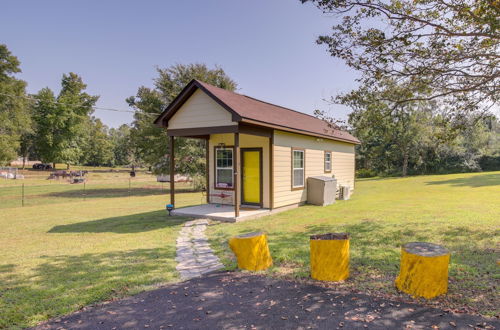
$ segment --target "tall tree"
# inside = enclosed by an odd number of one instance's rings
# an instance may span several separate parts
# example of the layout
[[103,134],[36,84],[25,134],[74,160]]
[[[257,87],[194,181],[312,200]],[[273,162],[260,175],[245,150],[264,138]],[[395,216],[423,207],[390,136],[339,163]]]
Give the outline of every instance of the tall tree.
[[[237,84],[227,76],[223,69],[217,67],[212,69],[203,64],[178,64],[164,69],[157,68],[158,77],[154,78],[154,88],[140,86],[136,95],[127,99],[128,104],[136,110],[131,135],[132,142],[138,153],[138,157],[147,164],[154,167],[156,172],[168,173],[168,142],[168,138],[165,130],[154,125],[153,121],[161,112],[180,92],[192,79],[197,79],[224,89],[235,91]],[[205,165],[203,146],[205,142],[195,139],[177,139],[176,146],[176,155],[181,161],[176,162],[177,166],[176,172],[193,175],[203,173]]]
[[388,100],[402,102],[438,99],[451,105],[448,109],[451,117],[467,115],[472,112],[484,113],[499,101],[500,87],[500,5],[496,0],[302,0],[302,2],[312,2],[325,13],[332,13],[341,18],[341,22],[333,27],[330,35],[319,36],[317,43],[326,45],[331,55],[344,60],[347,65],[362,73],[361,82],[365,85],[380,87],[381,78],[390,78],[407,85],[411,84],[417,87],[403,100],[396,100],[387,94]]
[[69,165],[77,162],[82,157],[82,142],[85,136],[85,128],[90,115],[93,111],[93,107],[98,100],[98,96],[92,96],[85,92],[86,86],[79,75],[73,73],[63,75],[61,83],[61,90],[57,98],[49,88],[44,88],[35,96],[36,100],[34,107],[34,118],[37,127],[36,144],[37,152],[42,161],[55,163],[58,162],[66,163],[69,169]]
[[0,164],[7,164],[16,158],[18,150],[20,146],[20,139],[23,134],[28,134],[31,130],[31,122],[29,114],[29,105],[25,90],[26,84],[23,80],[16,79],[14,75],[21,71],[19,59],[11,54],[6,45],[0,43]]
[[114,162],[115,165],[122,165],[137,164],[134,149],[131,143],[130,137],[131,131],[130,125],[124,124],[117,128],[110,128],[109,133],[110,137],[113,148]]
[[480,117],[470,116],[462,118],[456,124],[443,116],[436,102],[424,100],[400,103],[387,101],[389,95],[395,99],[404,99],[412,91],[409,85],[400,85],[391,80],[380,81],[383,86],[383,91],[374,92],[370,86],[362,86],[358,89],[337,98],[337,101],[351,107],[353,111],[349,116],[349,121],[354,133],[362,142],[357,151],[358,168],[368,170],[374,174],[400,174],[404,176],[408,174],[451,172],[481,170],[480,163],[483,156],[487,154],[487,148],[493,134],[488,128],[484,119]]
[[88,120],[87,126],[81,147],[82,151],[81,157],[79,163],[92,166],[110,166],[114,165],[113,143],[108,132],[108,127],[102,123],[100,119],[93,117]]

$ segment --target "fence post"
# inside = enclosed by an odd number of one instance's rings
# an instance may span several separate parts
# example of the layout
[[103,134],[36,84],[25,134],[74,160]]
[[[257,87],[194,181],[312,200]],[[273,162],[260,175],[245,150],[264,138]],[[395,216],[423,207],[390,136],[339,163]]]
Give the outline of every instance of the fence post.
[[25,203],[25,185],[26,184],[22,183],[22,207],[24,207]]

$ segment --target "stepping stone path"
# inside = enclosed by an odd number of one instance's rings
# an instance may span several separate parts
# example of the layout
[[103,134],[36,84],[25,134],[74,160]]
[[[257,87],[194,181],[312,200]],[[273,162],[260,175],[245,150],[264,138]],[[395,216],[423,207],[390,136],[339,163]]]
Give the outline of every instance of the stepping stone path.
[[224,267],[217,256],[215,256],[211,248],[205,235],[206,226],[208,225],[208,220],[204,219],[197,219],[185,223],[179,234],[176,245],[177,251],[176,261],[178,262],[176,269],[180,272],[181,279],[185,280],[200,276],[207,273],[220,269]]

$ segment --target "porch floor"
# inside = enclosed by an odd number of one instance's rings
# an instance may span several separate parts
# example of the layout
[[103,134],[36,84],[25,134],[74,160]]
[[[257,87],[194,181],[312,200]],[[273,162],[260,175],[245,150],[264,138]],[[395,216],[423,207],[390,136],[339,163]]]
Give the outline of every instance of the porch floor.
[[271,214],[271,210],[258,208],[240,207],[240,214],[238,218],[235,218],[235,213],[234,206],[230,205],[210,204],[204,204],[195,206],[180,208],[172,211],[172,215],[183,216],[187,216],[197,218],[205,218],[209,219],[229,222],[233,222],[251,219]]

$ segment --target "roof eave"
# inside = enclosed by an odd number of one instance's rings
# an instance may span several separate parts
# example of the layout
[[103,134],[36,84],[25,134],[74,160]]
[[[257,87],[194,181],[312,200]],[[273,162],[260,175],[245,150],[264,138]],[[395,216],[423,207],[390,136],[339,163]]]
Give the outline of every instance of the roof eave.
[[206,88],[199,82],[197,80],[193,79],[179,94],[165,109],[159,116],[155,119],[154,124],[160,127],[167,127],[168,121],[196,90],[199,89],[208,95],[217,103],[229,112],[231,113],[233,121],[238,122],[241,120],[241,116],[235,111],[226,104],[219,99],[219,98]]
[[265,127],[268,127],[280,130],[296,133],[304,135],[319,137],[331,140],[333,140],[358,145],[362,143],[357,139],[356,140],[346,139],[329,135],[317,133],[290,127],[273,124],[268,123],[248,118],[242,118],[240,122],[252,124]]

